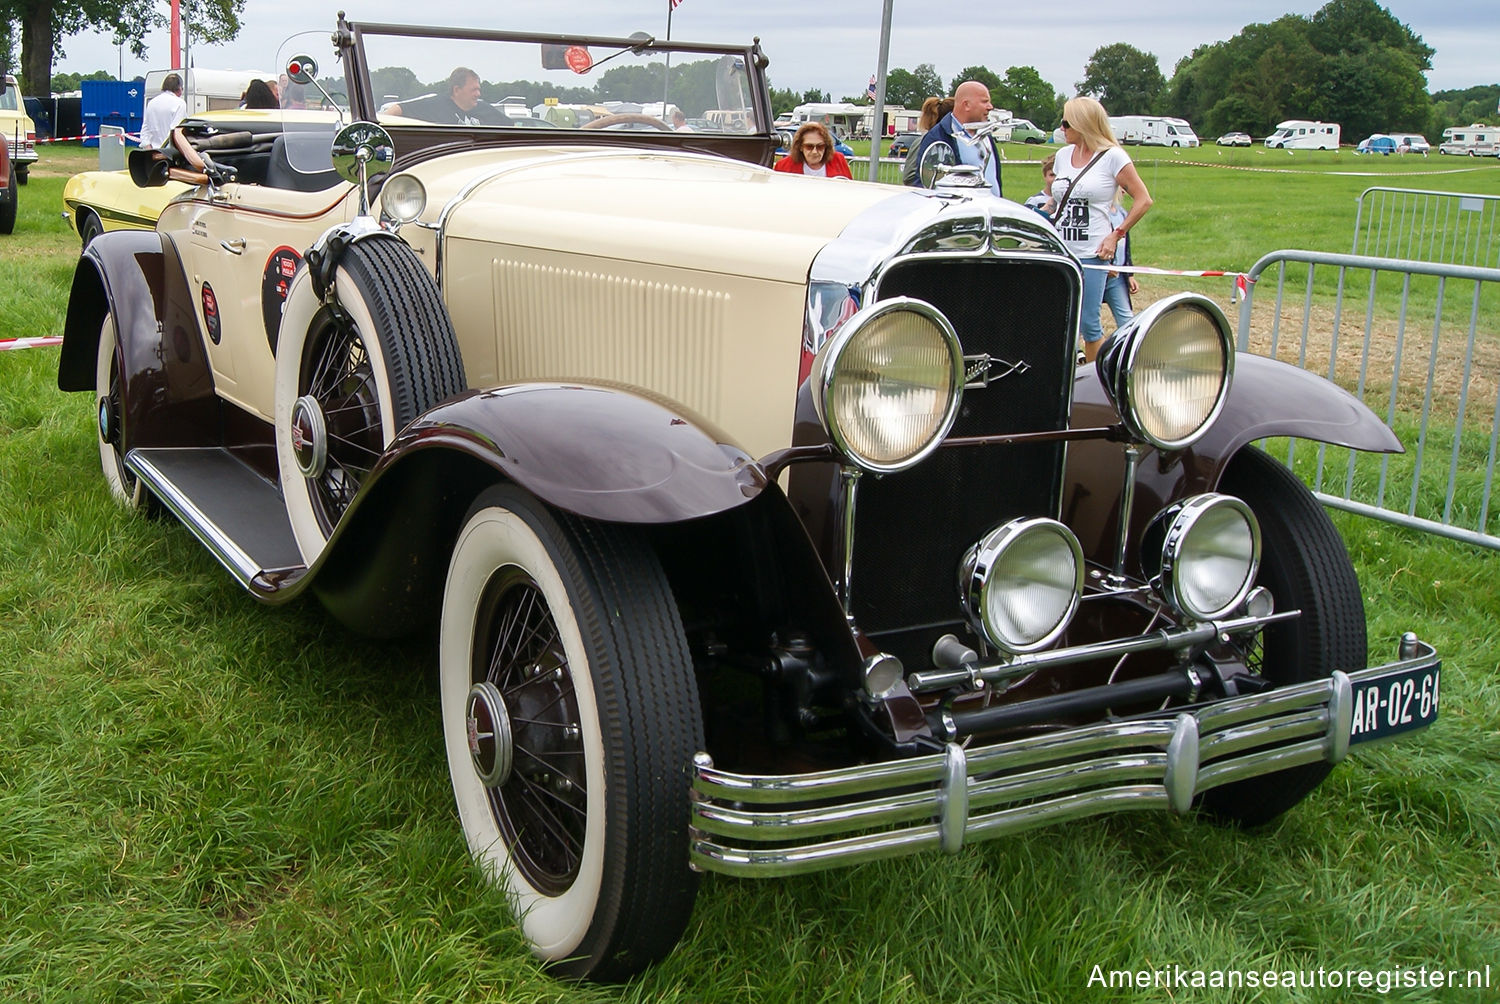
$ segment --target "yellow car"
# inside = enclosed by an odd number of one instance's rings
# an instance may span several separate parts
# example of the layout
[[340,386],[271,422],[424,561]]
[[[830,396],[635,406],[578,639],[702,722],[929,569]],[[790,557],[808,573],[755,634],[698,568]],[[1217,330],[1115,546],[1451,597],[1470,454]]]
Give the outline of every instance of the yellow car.
[[6,136],[10,157],[16,180],[20,184],[27,183],[30,166],[39,159],[35,144],[36,128],[32,119],[26,114],[20,90],[14,77],[6,75],[0,78],[0,133]]
[[[194,186],[172,180],[159,187],[138,187],[127,170],[115,171],[88,171],[72,176],[65,185],[63,197],[67,217],[85,247],[101,233],[117,230],[152,230],[165,207],[175,198],[193,190]],[[195,143],[208,145],[219,163],[235,168],[241,182],[254,183],[264,180],[274,139],[290,124],[315,128],[329,126],[337,120],[335,112],[316,110],[230,109],[198,113],[184,120],[181,128]]]

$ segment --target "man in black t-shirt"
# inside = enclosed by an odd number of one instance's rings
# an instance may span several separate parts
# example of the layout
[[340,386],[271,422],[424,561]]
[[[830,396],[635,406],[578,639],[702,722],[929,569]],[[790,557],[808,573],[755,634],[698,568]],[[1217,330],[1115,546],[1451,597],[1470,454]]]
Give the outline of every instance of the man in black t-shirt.
[[480,100],[481,86],[477,73],[466,67],[458,67],[449,76],[447,93],[428,96],[386,106],[382,111],[386,114],[417,118],[443,125],[510,125],[511,120],[492,106]]

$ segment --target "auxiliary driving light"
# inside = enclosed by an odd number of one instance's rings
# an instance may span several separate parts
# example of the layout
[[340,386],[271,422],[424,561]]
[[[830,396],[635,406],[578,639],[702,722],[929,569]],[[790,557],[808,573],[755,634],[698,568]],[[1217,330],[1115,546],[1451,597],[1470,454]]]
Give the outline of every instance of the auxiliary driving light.
[[1066,628],[1077,610],[1083,579],[1083,557],[1078,539],[1064,524],[1046,517],[1014,520],[992,531],[967,551],[960,565],[959,582],[963,606],[971,622],[993,645],[1016,655],[1049,646]]
[[1142,565],[1148,579],[1164,600],[1183,616],[1196,621],[1215,620],[1242,605],[1251,593],[1258,569],[1261,539],[1257,520],[1244,501],[1225,495],[1210,492],[1184,500],[1164,509],[1152,520],[1142,540]]
[[820,351],[812,370],[815,407],[836,448],[860,468],[877,474],[907,469],[930,453],[947,434],[957,414],[964,378],[962,349],[954,329],[940,311],[921,300],[894,297],[858,311],[837,329]]

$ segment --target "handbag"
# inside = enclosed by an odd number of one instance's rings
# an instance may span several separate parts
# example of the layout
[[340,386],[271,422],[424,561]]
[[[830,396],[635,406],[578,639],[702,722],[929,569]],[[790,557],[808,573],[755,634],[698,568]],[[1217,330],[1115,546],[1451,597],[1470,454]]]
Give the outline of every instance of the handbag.
[[1057,215],[1066,204],[1071,193],[1078,182],[1102,157],[1108,148],[1097,152],[1081,170],[1070,181],[1062,197],[1056,204],[1050,213],[1043,209],[1038,211],[1052,222],[1056,223]]

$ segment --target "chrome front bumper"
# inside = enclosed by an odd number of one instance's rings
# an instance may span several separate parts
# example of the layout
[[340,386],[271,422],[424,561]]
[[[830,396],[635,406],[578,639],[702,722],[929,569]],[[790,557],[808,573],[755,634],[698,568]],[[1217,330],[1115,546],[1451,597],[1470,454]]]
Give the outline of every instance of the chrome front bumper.
[[1388,675],[1439,665],[1434,648],[1409,636],[1395,662],[1164,715],[1066,730],[967,749],[950,742],[943,752],[910,759],[795,775],[743,775],[716,769],[702,752],[694,760],[690,863],[695,869],[747,876],[792,875],[935,848],[954,853],[965,844],[1066,820],[1131,809],[1162,808],[1187,813],[1196,795],[1217,786],[1318,761],[1337,763],[1348,751],[1357,687]]

